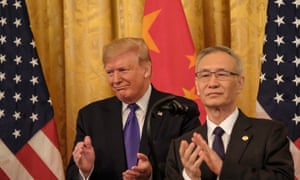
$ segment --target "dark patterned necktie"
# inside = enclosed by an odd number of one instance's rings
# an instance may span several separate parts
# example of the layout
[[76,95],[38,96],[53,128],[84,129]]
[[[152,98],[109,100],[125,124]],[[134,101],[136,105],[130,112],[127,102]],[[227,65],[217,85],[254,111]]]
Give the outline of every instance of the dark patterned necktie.
[[222,138],[223,133],[224,135],[224,130],[220,127],[216,127],[213,132],[214,135],[215,133],[215,136],[212,147],[214,148],[212,149],[216,151],[215,152],[219,155],[222,160],[224,160],[225,155],[224,146]]
[[139,150],[140,140],[140,134],[138,122],[135,112],[138,108],[139,108],[137,104],[131,104],[127,107],[130,108],[130,112],[128,116],[124,130],[124,138],[126,154],[127,162],[127,167],[130,168],[135,165],[137,164],[137,154]]

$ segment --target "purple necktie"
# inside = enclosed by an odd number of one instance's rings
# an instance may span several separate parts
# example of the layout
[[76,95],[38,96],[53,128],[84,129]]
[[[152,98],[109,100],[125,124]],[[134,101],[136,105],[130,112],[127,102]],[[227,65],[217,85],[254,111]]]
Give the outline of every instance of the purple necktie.
[[124,130],[124,134],[125,148],[127,160],[127,165],[128,169],[137,164],[137,154],[139,150],[140,140],[140,134],[138,122],[135,112],[138,108],[139,108],[137,104],[129,104],[128,107],[130,110],[130,112],[128,116]]
[[224,134],[224,130],[220,127],[216,127],[213,132],[214,135],[215,133],[215,137],[213,143],[213,150],[215,150],[215,152],[219,155],[222,160],[224,160],[225,154],[224,147],[222,139],[222,135]]

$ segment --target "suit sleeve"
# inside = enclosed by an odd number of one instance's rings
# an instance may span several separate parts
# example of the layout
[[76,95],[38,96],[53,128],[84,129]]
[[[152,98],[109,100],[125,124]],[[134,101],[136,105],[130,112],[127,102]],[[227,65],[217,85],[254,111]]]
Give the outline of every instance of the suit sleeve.
[[[294,175],[293,162],[289,148],[289,142],[287,136],[287,130],[282,124],[276,123],[271,123],[271,130],[262,133],[268,133],[266,140],[265,145],[260,145],[263,147],[256,147],[259,148],[264,148],[264,152],[262,162],[260,167],[256,165],[250,165],[255,163],[251,162],[240,164],[235,164],[230,162],[230,160],[226,160],[223,162],[223,166],[221,172],[220,179],[239,179],[248,180],[252,179],[289,180],[287,179],[294,180]],[[252,158],[255,159],[255,157]]]
[[167,158],[165,172],[165,180],[175,180],[173,179],[179,180],[183,180],[182,174],[183,168],[181,164],[181,162],[179,154],[179,140],[173,140],[170,145],[170,146]]
[[[82,179],[78,168],[75,163],[73,159],[73,156],[71,156],[66,172],[66,179],[69,180],[80,180]],[[82,141],[85,135],[82,120],[82,118],[80,118],[80,112],[79,112],[77,121],[76,130],[76,135],[74,144],[73,148],[73,150],[78,141]]]

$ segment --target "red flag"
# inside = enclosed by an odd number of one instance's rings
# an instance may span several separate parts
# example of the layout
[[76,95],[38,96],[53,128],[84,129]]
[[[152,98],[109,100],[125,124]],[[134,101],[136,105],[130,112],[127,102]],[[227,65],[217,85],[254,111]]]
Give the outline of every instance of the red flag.
[[196,92],[194,75],[195,73],[194,66],[195,68],[196,53],[186,19],[182,5],[180,0],[173,0],[169,1],[165,0],[146,0],[144,9],[143,30],[143,37],[149,47],[152,60],[153,69],[152,82],[158,89],[176,94],[193,100],[197,102],[201,113],[200,117],[202,124],[205,120],[205,111]]
[[53,110],[48,91],[43,75],[41,65],[36,51],[35,44],[29,24],[29,20],[26,7],[25,0],[17,1],[4,1],[0,2],[0,139],[0,180],[11,179],[64,179],[64,174],[55,125],[53,117]]

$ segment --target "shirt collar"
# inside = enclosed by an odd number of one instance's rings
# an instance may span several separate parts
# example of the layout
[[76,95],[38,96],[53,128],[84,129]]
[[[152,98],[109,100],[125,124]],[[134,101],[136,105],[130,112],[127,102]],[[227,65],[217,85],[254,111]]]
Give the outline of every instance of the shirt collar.
[[[236,121],[238,117],[239,113],[239,112],[237,107],[227,118],[218,125],[219,126],[224,130],[226,134],[231,135],[231,134],[234,124]],[[213,122],[208,119],[208,116],[207,119],[208,135],[213,135],[213,131],[217,125],[213,123]]]
[[[148,101],[149,101],[152,89],[152,87],[149,83],[149,86],[146,92],[145,93],[136,103],[139,107],[139,110],[143,110],[141,111],[146,112],[147,107],[148,105]],[[122,103],[122,112],[124,112],[127,108],[128,104],[127,104],[123,102]]]

